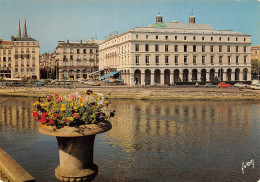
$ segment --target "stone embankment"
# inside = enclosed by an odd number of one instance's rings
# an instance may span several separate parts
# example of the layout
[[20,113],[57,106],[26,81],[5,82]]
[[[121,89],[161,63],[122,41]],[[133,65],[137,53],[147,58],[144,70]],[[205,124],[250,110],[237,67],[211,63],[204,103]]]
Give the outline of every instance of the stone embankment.
[[210,88],[185,86],[163,87],[137,87],[115,86],[108,87],[102,86],[97,87],[73,88],[65,88],[49,87],[43,86],[45,87],[0,87],[0,95],[5,96],[13,96],[36,97],[43,97],[50,93],[56,93],[62,95],[66,95],[77,92],[82,92],[85,90],[92,90],[96,92],[103,93],[107,97],[111,98],[130,99],[165,99],[184,100],[188,99],[195,100],[235,100],[239,99],[252,100],[256,100],[260,99],[260,90],[240,89],[234,87],[230,88]]

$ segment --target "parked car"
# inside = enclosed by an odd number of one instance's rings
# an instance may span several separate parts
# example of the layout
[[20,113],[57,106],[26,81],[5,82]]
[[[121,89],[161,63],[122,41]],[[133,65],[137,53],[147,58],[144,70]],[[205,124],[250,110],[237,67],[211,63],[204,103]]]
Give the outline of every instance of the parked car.
[[236,87],[241,88],[248,88],[250,86],[241,82],[239,82],[233,85]]
[[253,90],[260,90],[260,84],[255,84],[257,85],[252,85],[251,88]]
[[79,78],[76,80],[80,83],[84,83],[85,81],[85,79]]
[[220,82],[218,85],[219,89],[221,87],[231,87],[231,85],[226,83],[227,82]]
[[214,88],[218,86],[211,83],[206,83],[205,86],[205,88]]
[[44,86],[44,83],[42,82],[35,82],[35,85],[38,86]]

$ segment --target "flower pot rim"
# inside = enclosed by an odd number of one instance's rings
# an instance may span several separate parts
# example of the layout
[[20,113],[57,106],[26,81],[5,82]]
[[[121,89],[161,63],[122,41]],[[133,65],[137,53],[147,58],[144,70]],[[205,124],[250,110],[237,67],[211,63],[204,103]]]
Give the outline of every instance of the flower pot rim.
[[40,125],[38,128],[39,132],[43,134],[52,136],[61,137],[81,137],[85,136],[94,135],[105,132],[111,129],[112,127],[111,123],[108,121],[103,122],[98,124],[92,124],[80,125],[78,128],[74,127],[65,126],[61,128],[57,129],[56,129],[52,126],[48,126],[41,124]]

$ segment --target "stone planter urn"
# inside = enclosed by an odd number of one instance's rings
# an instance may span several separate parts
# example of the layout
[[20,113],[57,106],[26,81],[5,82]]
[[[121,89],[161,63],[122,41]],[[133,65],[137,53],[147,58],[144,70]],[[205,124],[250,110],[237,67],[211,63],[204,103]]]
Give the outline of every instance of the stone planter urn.
[[93,154],[95,135],[101,133],[105,132],[111,129],[112,127],[111,123],[107,121],[100,124],[96,124],[80,125],[78,128],[65,126],[65,127],[59,129],[55,129],[51,126],[40,125],[38,129],[40,133],[52,136],[56,136],[58,144],[59,150],[59,156],[60,164],[55,170],[55,175],[59,181],[63,182],[70,182],[91,181],[95,178],[98,172],[98,166],[93,163]]

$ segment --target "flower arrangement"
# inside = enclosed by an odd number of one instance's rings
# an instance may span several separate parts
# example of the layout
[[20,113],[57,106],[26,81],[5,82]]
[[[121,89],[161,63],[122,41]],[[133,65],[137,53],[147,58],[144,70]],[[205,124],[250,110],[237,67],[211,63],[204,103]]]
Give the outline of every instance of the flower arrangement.
[[32,112],[34,119],[42,124],[49,125],[53,126],[57,128],[61,128],[65,126],[70,126],[70,127],[88,124],[97,124],[105,121],[109,118],[114,116],[115,111],[111,111],[108,114],[104,112],[104,107],[108,105],[108,101],[106,101],[103,95],[104,94],[96,93],[90,90],[88,90],[83,92],[83,95],[81,95],[77,92],[68,96],[61,96],[57,94],[51,95],[47,95],[43,102],[36,101],[33,105],[33,110]]

